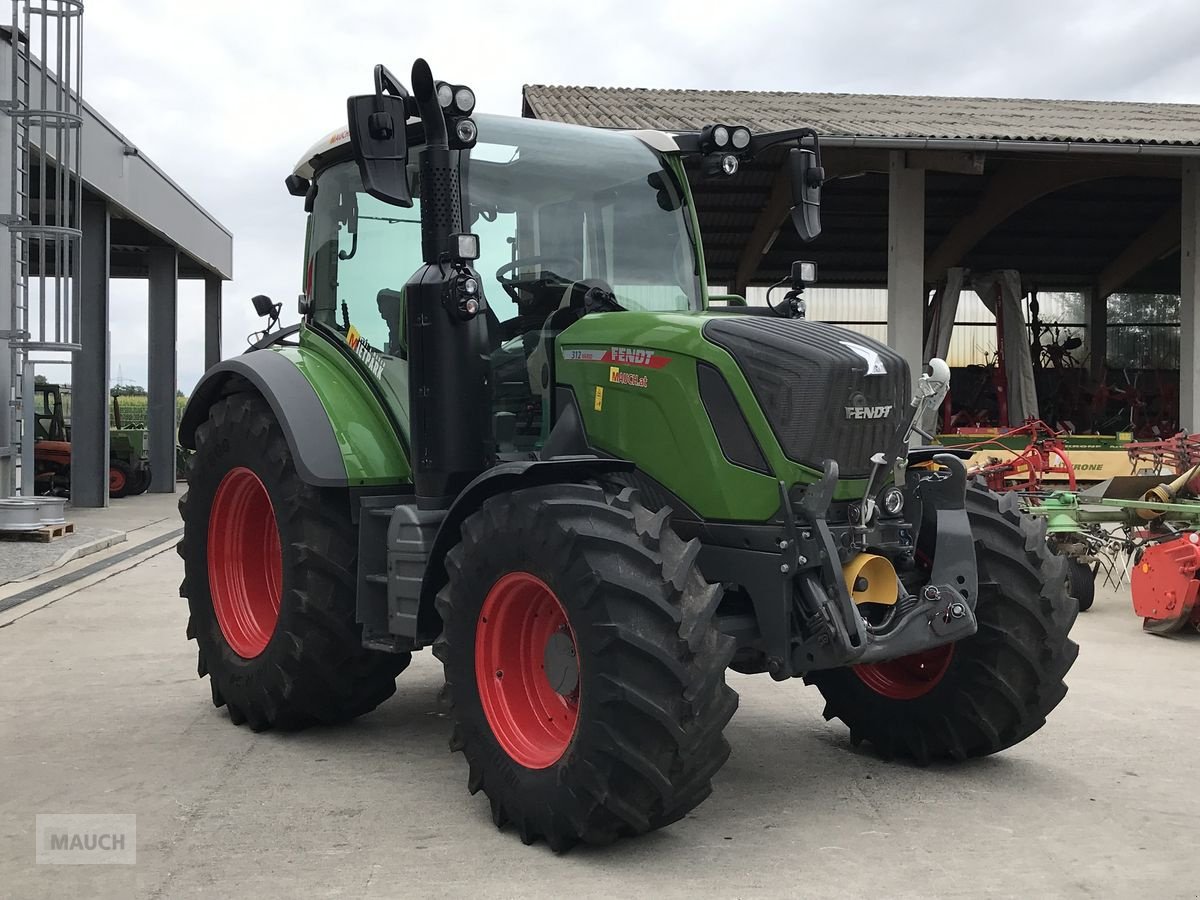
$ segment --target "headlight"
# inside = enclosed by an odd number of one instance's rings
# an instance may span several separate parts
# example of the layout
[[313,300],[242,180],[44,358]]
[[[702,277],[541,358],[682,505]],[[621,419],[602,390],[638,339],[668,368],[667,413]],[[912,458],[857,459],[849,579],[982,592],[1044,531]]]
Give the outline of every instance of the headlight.
[[714,128],[712,132],[712,140],[714,145],[718,148],[723,148],[728,144],[730,135],[728,129],[724,126],[719,125]]
[[457,121],[455,125],[455,132],[458,139],[464,144],[472,144],[475,140],[477,136],[477,127],[472,119],[464,118]]
[[476,101],[475,96],[469,88],[465,87],[459,87],[454,93],[453,98],[454,104],[460,112],[468,116],[473,110]]
[[750,131],[744,127],[736,127],[731,134],[731,141],[734,148],[738,150],[743,150],[747,148],[751,139]]
[[448,108],[454,100],[454,88],[449,84],[443,82],[438,84],[437,89],[437,97],[439,104],[442,108]]
[[731,155],[727,155],[722,158],[721,163],[722,171],[728,176],[735,175],[739,167],[739,162],[736,156]]
[[903,510],[904,506],[904,493],[898,488],[893,486],[885,490],[882,496],[882,505],[885,511],[888,515],[895,516],[899,515]]

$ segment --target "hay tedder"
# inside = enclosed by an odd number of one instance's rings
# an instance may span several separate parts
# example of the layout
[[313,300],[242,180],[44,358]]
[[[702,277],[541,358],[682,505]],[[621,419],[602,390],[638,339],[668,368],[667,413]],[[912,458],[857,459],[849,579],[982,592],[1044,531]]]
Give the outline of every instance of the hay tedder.
[[[1104,556],[1116,561],[1112,568],[1130,563],[1130,588],[1135,613],[1143,618],[1143,629],[1154,634],[1168,634],[1190,629],[1200,630],[1200,502],[1194,489],[1200,476],[1200,465],[1194,465],[1173,477],[1153,474],[1116,477],[1082,492],[1056,492],[1025,508],[1028,514],[1046,519],[1049,544],[1056,554],[1067,558],[1071,567],[1090,566],[1094,574]],[[1072,594],[1076,593],[1072,576]]]

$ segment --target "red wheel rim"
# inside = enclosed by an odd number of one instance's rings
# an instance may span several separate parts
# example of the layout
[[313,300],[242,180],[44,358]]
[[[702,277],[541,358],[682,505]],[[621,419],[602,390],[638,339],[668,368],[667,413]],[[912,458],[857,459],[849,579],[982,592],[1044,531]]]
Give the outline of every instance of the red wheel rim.
[[852,667],[856,675],[871,689],[882,696],[898,700],[911,700],[923,696],[934,688],[945,675],[953,656],[954,644],[946,644],[926,651],[878,663],[864,664]]
[[116,493],[122,490],[125,486],[126,482],[126,478],[123,472],[119,469],[112,467],[109,471],[109,489],[110,493]]
[[227,473],[219,485],[211,508],[208,532],[208,577],[214,611],[223,636],[236,654],[247,659],[258,657],[269,643],[278,621],[282,581],[282,561],[279,532],[270,498],[261,480],[249,468],[237,467]]
[[[545,769],[559,760],[570,744],[578,720],[579,698],[579,668],[575,637],[559,599],[542,580],[526,572],[513,572],[502,577],[492,586],[483,604],[476,627],[475,660],[477,685],[485,717],[497,741],[513,760],[529,769]],[[564,694],[555,689],[545,668],[552,640],[556,650],[566,650],[575,668],[557,672]]]

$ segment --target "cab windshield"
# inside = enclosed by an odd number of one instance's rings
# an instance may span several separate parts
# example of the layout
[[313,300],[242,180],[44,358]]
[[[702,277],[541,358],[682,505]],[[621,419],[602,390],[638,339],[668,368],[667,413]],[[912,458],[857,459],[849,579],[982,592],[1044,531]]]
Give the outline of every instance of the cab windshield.
[[518,314],[546,314],[562,304],[566,289],[578,282],[595,282],[613,293],[623,309],[665,311],[699,307],[699,283],[682,193],[675,177],[652,150],[630,134],[530,120],[479,116],[479,143],[462,157],[460,173],[465,185],[464,226],[480,236],[481,257],[475,266],[484,277],[488,301],[501,321]]
[[[621,310],[666,311],[699,308],[701,295],[696,256],[682,187],[660,156],[630,134],[532,120],[478,116],[479,140],[474,149],[458,153],[464,228],[480,237],[481,258],[474,263],[483,283],[500,449],[532,449],[544,436],[544,332],[553,313],[567,308],[621,315]],[[421,222],[420,145],[410,148],[408,169],[413,207],[392,206],[365,193],[354,161],[335,162],[318,171],[308,237],[306,289],[312,320],[339,337],[378,379],[392,411],[405,429],[409,419],[405,285],[421,266]]]

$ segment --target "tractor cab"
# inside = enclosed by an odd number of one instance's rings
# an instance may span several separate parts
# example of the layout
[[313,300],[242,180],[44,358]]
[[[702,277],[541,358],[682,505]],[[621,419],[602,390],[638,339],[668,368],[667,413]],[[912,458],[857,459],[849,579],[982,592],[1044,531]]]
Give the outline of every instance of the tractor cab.
[[[482,346],[493,396],[490,419],[498,453],[531,452],[541,447],[548,431],[550,390],[547,340],[588,311],[688,311],[702,308],[701,264],[696,252],[695,225],[680,167],[638,136],[524,119],[478,116],[478,137],[472,146],[455,151],[452,164],[462,196],[462,228],[477,238],[480,256],[472,262],[478,277]],[[349,347],[375,379],[404,430],[409,429],[409,337],[405,285],[421,264],[422,145],[411,146],[405,173],[412,206],[400,208],[369,193],[344,131],[318,144],[322,151],[298,165],[295,175],[309,180],[310,213],[303,303],[313,328]]]

